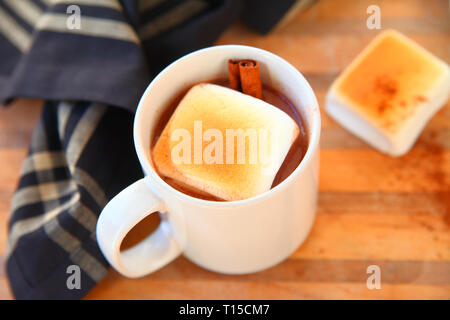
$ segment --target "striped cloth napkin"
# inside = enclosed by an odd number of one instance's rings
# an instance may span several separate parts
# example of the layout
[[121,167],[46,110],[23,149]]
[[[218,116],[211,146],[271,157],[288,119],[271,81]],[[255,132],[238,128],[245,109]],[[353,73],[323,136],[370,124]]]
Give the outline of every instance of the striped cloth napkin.
[[[153,76],[173,60],[189,52],[212,44],[218,36],[240,13],[240,0],[189,0],[185,1],[151,0],[144,1],[118,0],[0,0],[0,103],[5,104],[17,97],[32,97],[46,100],[40,120],[33,134],[28,155],[23,165],[18,188],[12,200],[6,264],[6,270],[13,294],[20,299],[80,299],[107,274],[108,265],[97,245],[95,231],[97,218],[107,201],[125,187],[142,176],[133,145],[132,130],[133,114],[139,98]],[[69,279],[75,273],[73,268],[78,268],[80,279],[74,282]],[[80,16],[78,28],[76,19],[79,12]]]

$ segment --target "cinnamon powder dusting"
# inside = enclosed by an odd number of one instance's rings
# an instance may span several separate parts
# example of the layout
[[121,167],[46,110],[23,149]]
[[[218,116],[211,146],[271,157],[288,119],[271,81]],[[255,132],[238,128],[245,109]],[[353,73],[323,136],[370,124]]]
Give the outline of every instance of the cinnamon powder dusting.
[[428,100],[423,96],[421,95],[416,95],[418,96],[415,96],[415,101],[418,102],[424,102]]
[[397,82],[388,75],[384,75],[375,77],[374,85],[374,89],[376,93],[380,96],[380,102],[378,103],[377,110],[380,114],[384,113],[387,109],[392,107],[391,103],[398,90]]

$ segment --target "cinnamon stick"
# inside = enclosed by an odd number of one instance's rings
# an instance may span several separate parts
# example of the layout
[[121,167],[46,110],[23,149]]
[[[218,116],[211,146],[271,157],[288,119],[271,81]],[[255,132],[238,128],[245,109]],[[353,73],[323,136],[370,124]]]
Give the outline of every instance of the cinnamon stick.
[[240,91],[241,89],[240,77],[239,68],[239,62],[241,61],[237,60],[229,59],[228,64],[229,78],[230,86],[232,89]]
[[252,96],[256,98],[262,99],[262,84],[260,76],[259,65],[258,61],[246,59],[247,60],[236,60],[230,59],[228,62],[229,77],[230,87],[235,90],[240,90],[244,93]]
[[241,60],[239,64],[239,68],[240,76],[242,91],[244,93],[252,96],[259,99],[262,99],[262,84],[260,76],[259,65],[258,61],[250,60]]

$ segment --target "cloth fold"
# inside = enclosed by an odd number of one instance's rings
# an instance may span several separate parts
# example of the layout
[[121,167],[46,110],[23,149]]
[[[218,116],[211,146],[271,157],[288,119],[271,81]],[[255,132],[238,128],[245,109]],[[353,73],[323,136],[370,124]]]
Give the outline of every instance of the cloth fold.
[[[242,9],[241,0],[0,0],[0,104],[6,104],[18,97],[40,98],[46,100],[40,120],[31,139],[29,153],[23,164],[19,185],[12,200],[8,244],[6,255],[6,269],[10,286],[15,297],[19,299],[80,299],[107,274],[108,264],[98,247],[95,236],[95,229],[98,216],[105,204],[122,189],[141,177],[142,173],[133,145],[132,126],[134,112],[141,94],[152,78],[167,64],[192,51],[212,44],[217,38],[239,15]],[[73,270],[79,270],[78,287],[69,284]],[[74,28],[78,16],[80,28]]]

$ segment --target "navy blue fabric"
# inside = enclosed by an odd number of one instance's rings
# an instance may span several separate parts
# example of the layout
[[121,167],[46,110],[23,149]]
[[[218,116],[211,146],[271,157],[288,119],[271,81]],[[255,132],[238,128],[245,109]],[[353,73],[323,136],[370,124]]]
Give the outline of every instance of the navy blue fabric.
[[243,14],[242,14],[244,22],[249,26],[257,31],[262,34],[266,34],[270,32],[276,25],[280,19],[282,19],[295,3],[302,0],[279,0],[275,1],[269,0],[246,0],[245,3]]

